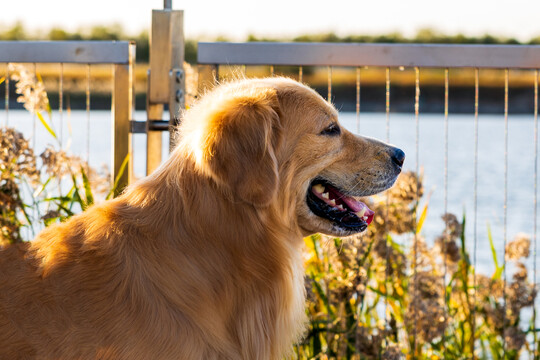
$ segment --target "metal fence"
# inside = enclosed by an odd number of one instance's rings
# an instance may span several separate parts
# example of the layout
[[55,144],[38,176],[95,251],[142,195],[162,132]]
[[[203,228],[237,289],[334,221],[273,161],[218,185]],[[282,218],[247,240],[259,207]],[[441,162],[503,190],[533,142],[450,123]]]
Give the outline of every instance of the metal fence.
[[[479,195],[501,198],[500,205],[496,210],[502,213],[499,229],[502,234],[497,237],[499,249],[503,256],[504,290],[508,281],[507,266],[509,180],[509,113],[510,71],[524,71],[533,108],[530,114],[531,120],[530,125],[532,157],[524,166],[529,167],[532,179],[528,183],[526,204],[520,204],[530,210],[530,223],[532,227],[527,229],[532,234],[533,270],[531,281],[537,285],[537,167],[538,137],[538,69],[540,65],[540,46],[451,45],[397,44],[338,44],[316,43],[202,43],[198,44],[199,81],[200,87],[210,86],[221,77],[222,67],[239,66],[238,71],[245,73],[247,66],[267,66],[271,75],[275,74],[275,66],[298,66],[297,78],[302,81],[306,67],[321,66],[327,67],[327,97],[332,101],[332,74],[335,67],[348,67],[356,70],[356,117],[358,130],[360,121],[373,115],[361,114],[361,75],[366,67],[376,67],[384,71],[384,112],[385,140],[390,142],[393,116],[391,100],[393,85],[391,76],[407,68],[414,71],[414,98],[412,106],[413,112],[409,124],[414,130],[414,150],[408,156],[414,164],[412,171],[421,176],[420,146],[426,139],[421,137],[422,93],[421,73],[438,69],[444,73],[441,118],[444,132],[440,146],[428,150],[438,154],[443,165],[442,183],[437,185],[443,188],[441,215],[448,212],[449,185],[453,181],[449,176],[449,156],[452,150],[449,145],[449,125],[453,116],[449,111],[450,78],[455,70],[466,68],[470,69],[472,89],[471,101],[474,105],[469,119],[473,124],[470,144],[464,144],[463,133],[454,136],[453,146],[474,146],[472,163],[459,165],[465,173],[472,174],[470,187],[472,214],[468,216],[469,232],[472,238],[467,245],[471,248],[471,261],[475,268],[478,264],[477,253],[485,253],[487,249],[477,247],[480,234],[479,214],[489,210],[479,207]],[[487,180],[485,175],[479,180],[479,139],[482,135],[479,130],[479,108],[483,102],[480,96],[481,74],[485,71],[499,71],[504,79],[503,109],[499,120],[504,124],[500,146],[503,150],[497,161],[503,163],[500,194],[482,194],[482,188]],[[536,330],[533,330],[533,348],[528,350],[531,357],[537,358]],[[472,295],[476,297],[478,285],[475,271]],[[503,359],[507,356],[506,346],[507,338],[503,338]],[[415,234],[413,241],[407,245],[416,247],[419,234]],[[532,322],[536,325],[536,305],[532,313]],[[504,294],[504,307],[502,311],[506,311],[507,294]],[[478,346],[473,335],[472,346]],[[415,270],[412,281],[417,282]],[[445,261],[445,285],[447,280]],[[415,250],[415,265],[418,260]]]
[[[90,127],[90,70],[92,65],[101,64],[110,64],[112,68],[112,101],[111,105],[112,123],[112,135],[111,139],[112,151],[111,168],[110,170],[112,181],[118,177],[117,193],[126,185],[132,177],[132,162],[129,158],[131,151],[130,123],[134,106],[133,95],[134,44],[126,41],[28,41],[11,42],[5,41],[0,41],[0,64],[5,62],[5,110],[6,124],[9,118],[10,102],[10,95],[13,90],[10,86],[10,77],[8,63],[25,63],[33,67],[33,72],[36,73],[36,64],[58,64],[59,68],[58,90],[59,94],[59,105],[58,110],[61,117],[65,109],[64,84],[64,64],[79,64],[86,67],[85,99],[87,118],[86,142],[88,151],[90,147],[89,131]],[[127,167],[128,171],[121,172],[122,165],[127,158],[128,163]]]

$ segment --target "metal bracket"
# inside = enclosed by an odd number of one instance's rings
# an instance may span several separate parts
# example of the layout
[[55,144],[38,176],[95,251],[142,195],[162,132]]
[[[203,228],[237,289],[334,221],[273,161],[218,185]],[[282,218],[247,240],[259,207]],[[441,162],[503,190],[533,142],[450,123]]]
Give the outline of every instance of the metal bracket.
[[183,69],[179,68],[175,68],[170,71],[169,75],[170,83],[170,97],[169,101],[170,123],[171,127],[177,127],[180,122],[181,112],[185,107],[185,90],[184,73]]
[[149,131],[169,131],[169,121],[163,120],[150,120],[144,121],[130,120],[130,132],[134,134],[145,134]]

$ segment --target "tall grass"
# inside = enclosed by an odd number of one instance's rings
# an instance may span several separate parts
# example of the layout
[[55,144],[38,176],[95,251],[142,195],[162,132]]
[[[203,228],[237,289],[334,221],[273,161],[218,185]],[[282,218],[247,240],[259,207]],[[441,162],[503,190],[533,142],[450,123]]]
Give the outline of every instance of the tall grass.
[[[489,275],[477,273],[465,245],[466,216],[460,219],[451,214],[444,214],[445,225],[438,237],[428,246],[415,219],[416,194],[422,194],[421,182],[414,173],[404,173],[393,188],[382,196],[372,198],[370,206],[376,211],[376,218],[365,235],[346,239],[332,238],[316,235],[306,238],[306,267],[307,310],[310,322],[307,335],[303,341],[295,346],[295,359],[518,359],[522,354],[532,354],[535,328],[533,323],[522,327],[523,309],[533,306],[536,293],[535,285],[529,282],[527,270],[522,260],[529,256],[530,238],[520,233],[506,248],[507,259],[516,269],[507,284],[502,277],[504,264],[493,250],[494,272]],[[420,216],[419,225],[424,217]]]
[[[52,119],[52,113],[41,75],[30,72],[24,65],[11,64],[10,72],[11,80],[16,83],[16,91],[19,95],[18,100],[41,123],[51,143],[38,155],[23,134],[12,128],[4,127],[0,128],[0,205],[1,212],[0,221],[0,245],[30,240],[44,227],[59,221],[63,221],[93,204],[96,198],[110,198],[114,189],[111,185],[108,172],[102,169],[97,170],[89,166],[87,162],[71,153],[68,148],[63,148],[54,130]],[[6,79],[0,78],[0,84]]]

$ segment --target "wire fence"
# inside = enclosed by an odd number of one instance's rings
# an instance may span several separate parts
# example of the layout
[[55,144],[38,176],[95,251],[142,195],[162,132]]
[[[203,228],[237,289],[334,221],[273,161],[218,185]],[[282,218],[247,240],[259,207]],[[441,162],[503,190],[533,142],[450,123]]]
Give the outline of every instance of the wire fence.
[[[99,88],[93,89],[100,92],[108,92],[111,99],[109,107],[112,121],[112,148],[111,175],[113,180],[118,176],[121,165],[131,151],[129,137],[130,124],[134,104],[133,99],[133,83],[134,45],[127,42],[72,41],[58,42],[0,42],[0,69],[3,69],[4,117],[3,126],[11,125],[12,107],[17,107],[17,102],[23,102],[25,107],[33,116],[31,136],[34,146],[38,135],[36,128],[38,120],[56,137],[62,148],[65,144],[64,131],[66,127],[64,120],[65,110],[71,118],[72,103],[83,104],[85,131],[74,140],[78,144],[84,142],[85,148],[83,155],[86,161],[90,161],[91,144],[93,140],[90,135],[91,113],[91,83],[98,84]],[[52,119],[52,112],[58,113],[58,133],[52,132],[50,127],[55,125]],[[122,184],[127,184],[128,172],[122,178]],[[49,121],[43,117],[43,113],[49,113]],[[47,91],[57,93],[48,96]],[[64,81],[69,78],[69,85]],[[95,74],[90,73],[93,67]],[[66,77],[66,69],[70,73]],[[49,104],[49,96],[53,102]]]
[[[130,175],[129,156],[131,152],[129,128],[133,107],[132,86],[133,46],[128,42],[0,42],[0,92],[4,99],[0,119],[3,144],[12,151],[4,152],[0,184],[4,197],[1,223],[3,238],[9,241],[31,240],[39,231],[51,221],[71,215],[92,203],[94,195],[105,197],[115,181],[119,192],[127,183]],[[107,169],[102,169],[102,164],[109,164]],[[93,99],[91,94],[100,94]]]
[[[229,76],[275,76],[284,73],[317,88],[331,102],[338,104],[341,96],[348,95],[350,112],[342,112],[342,122],[352,131],[377,137],[404,147],[408,155],[406,166],[414,175],[413,230],[406,234],[395,234],[388,224],[395,211],[390,196],[385,198],[382,259],[384,263],[382,289],[367,283],[365,293],[384,299],[371,311],[381,314],[382,322],[370,336],[391,333],[397,319],[404,317],[395,339],[408,346],[409,358],[468,358],[457,354],[451,327],[445,326],[442,332],[426,341],[426,324],[440,322],[446,324],[454,317],[465,316],[469,319],[466,340],[469,358],[480,358],[489,351],[489,358],[538,358],[536,306],[529,306],[536,298],[537,268],[538,94],[540,46],[381,45],[252,43],[248,44],[200,43],[199,48],[199,85],[201,89]],[[105,67],[112,97],[110,115],[112,119],[111,144],[111,178],[115,179],[131,151],[130,137],[133,103],[133,50],[129,43],[19,43],[0,42],[0,76],[3,80],[4,107],[2,125],[9,126],[16,120],[16,99],[14,73],[16,63],[25,63],[25,69],[38,83],[45,66],[55,68],[54,76],[41,78],[42,82],[50,82],[57,91],[50,110],[58,120],[48,122],[35,110],[29,125],[34,148],[40,137],[37,126],[48,124],[64,149],[68,138],[79,147],[88,164],[99,147],[99,126],[93,134],[91,123],[97,123],[94,109],[96,84]],[[438,261],[436,298],[442,302],[440,318],[430,318],[429,308],[423,309],[415,301],[426,294],[426,246],[436,246],[443,255]],[[521,267],[510,261],[515,250],[509,238],[519,231],[530,232],[528,251],[533,248],[526,280],[535,285],[533,290],[523,285]],[[396,286],[394,249],[402,247],[409,251],[407,283],[411,295],[408,303],[399,303],[401,288]],[[455,239],[455,228],[447,213],[457,212],[458,217],[471,209],[473,213],[461,218],[461,265],[457,265],[446,256]],[[67,136],[68,124],[75,121],[72,106],[74,96],[79,96],[78,121],[85,122],[79,135]],[[355,298],[355,332],[367,326],[370,320],[359,316],[360,299]],[[327,344],[320,349],[330,355],[334,333],[322,327],[320,331]],[[455,293],[466,296],[467,313],[455,313]],[[500,291],[501,303],[485,304],[486,292]],[[445,220],[443,235],[438,238],[433,223],[441,215]],[[465,115],[452,111],[456,98],[466,102]],[[488,268],[487,261],[493,261],[494,272],[487,283],[480,270]],[[75,67],[82,76],[75,85],[66,73]],[[488,323],[496,329],[493,343],[484,333]],[[525,312],[515,320],[516,300]],[[512,100],[512,94],[519,84],[520,98]],[[402,314],[395,307],[397,303],[408,309]],[[495,93],[500,94],[488,101],[482,96]],[[485,102],[493,103],[485,107],[491,114],[481,113]],[[345,92],[340,86],[345,81],[351,83]],[[324,290],[328,300],[332,295],[328,285]],[[336,320],[327,315],[326,326]],[[362,341],[357,337],[354,342],[357,349]],[[381,347],[389,347],[391,341],[383,341]],[[127,184],[129,172],[121,180]],[[515,343],[523,340],[517,351]]]
[[[398,138],[409,142],[408,167],[420,179],[430,183],[436,193],[430,200],[422,199],[417,183],[414,216],[415,230],[412,236],[401,238],[402,245],[412,250],[410,281],[413,299],[419,297],[425,279],[419,276],[423,253],[420,248],[427,246],[420,240],[431,236],[432,245],[436,238],[425,225],[425,216],[422,212],[428,205],[435,218],[462,207],[462,212],[471,211],[473,215],[463,216],[463,223],[472,222],[463,233],[462,239],[469,252],[463,251],[472,270],[463,293],[470,304],[469,355],[452,353],[450,327],[431,340],[428,353],[418,334],[423,331],[418,309],[412,312],[413,323],[409,354],[411,358],[464,358],[483,358],[486,353],[492,354],[486,358],[538,358],[536,305],[531,306],[536,294],[537,278],[537,233],[538,72],[540,47],[534,46],[499,46],[324,44],[260,43],[237,44],[231,43],[200,43],[198,59],[202,73],[209,74],[207,82],[238,76],[238,71],[245,76],[275,75],[281,73],[305,82],[317,78],[306,74],[318,73],[318,88],[328,100],[339,104],[333,81],[337,71],[348,72],[348,79],[354,78],[355,93],[347,96],[355,99],[353,115],[342,114],[342,122],[348,122],[348,128],[361,134],[376,132],[369,128],[379,127],[378,136],[401,147]],[[516,351],[515,337],[511,334],[516,328],[514,315],[519,272],[512,260],[514,242],[509,242],[509,229],[515,234],[520,225],[530,236],[532,271],[527,277],[533,287],[521,300],[529,306],[531,313],[520,320],[520,339],[527,337],[526,351]],[[444,303],[444,322],[457,315],[450,306],[457,286],[455,264],[450,264],[443,256],[440,292]],[[501,278],[502,304],[481,305],[481,296],[492,289],[478,279],[488,257],[486,253],[492,253],[496,268],[490,284]],[[362,111],[371,98],[362,80],[383,73],[379,80],[384,92],[377,101],[384,101],[384,117]],[[489,320],[488,310],[493,310],[503,321],[492,326],[499,327],[498,349],[485,350],[487,342],[476,319]],[[393,111],[393,101],[403,101],[403,72],[411,72],[413,93],[412,116]],[[472,88],[469,104],[464,114],[451,113],[453,75],[463,91],[463,86]],[[399,315],[389,305],[395,280],[391,278],[391,272],[385,272],[384,306],[377,311],[383,313],[386,330]],[[487,93],[501,87],[503,110],[497,114],[481,114],[482,102],[481,89]],[[421,112],[435,98],[429,92],[441,77],[432,75],[442,71],[442,97],[434,100],[442,102],[442,113]],[[512,115],[509,99],[512,92],[512,78],[524,93],[525,101],[513,101],[515,111],[522,115]],[[421,162],[428,157],[439,160],[443,165],[434,170],[443,172],[428,179],[429,165]],[[447,250],[454,230],[446,220],[440,249]],[[456,164],[456,149],[473,148],[461,162]],[[457,191],[453,183],[460,182],[456,175],[471,179]],[[326,67],[326,95],[321,84],[322,67]],[[523,183],[512,172],[519,167],[523,170],[519,176],[527,176]],[[396,240],[388,233],[386,248],[390,249]],[[425,73],[428,85],[423,92],[422,77]],[[496,150],[491,153],[482,148],[486,143]],[[385,257],[387,267],[393,267],[387,251]],[[442,129],[433,125],[432,121],[442,122]],[[488,220],[486,214],[497,214],[497,218]],[[527,142],[526,155],[519,147]],[[522,189],[522,197],[513,190],[518,187]],[[482,87],[482,75],[486,75],[486,85]],[[400,132],[407,132],[408,137],[398,136]],[[388,199],[385,217],[389,217]],[[398,80],[396,87],[393,83],[394,74]],[[327,354],[332,354],[328,340]],[[375,88],[371,79],[368,89]],[[427,149],[423,143],[434,145]],[[331,286],[323,281],[320,286]],[[478,230],[487,225],[487,231]],[[439,139],[435,145],[431,138]]]

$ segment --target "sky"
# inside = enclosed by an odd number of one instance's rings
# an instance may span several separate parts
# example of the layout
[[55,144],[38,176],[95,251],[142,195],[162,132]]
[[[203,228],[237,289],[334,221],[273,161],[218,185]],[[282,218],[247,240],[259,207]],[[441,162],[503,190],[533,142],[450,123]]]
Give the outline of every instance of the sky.
[[[413,36],[418,29],[429,27],[449,35],[460,33],[472,36],[488,34],[496,36],[513,37],[523,41],[540,35],[540,0],[445,0],[355,0],[312,0],[308,1],[290,0],[274,0],[270,1],[250,0],[209,1],[199,0],[187,1],[173,0],[173,9],[185,10],[185,36],[191,38],[213,39],[217,36],[224,36],[232,40],[242,41],[249,35],[283,37],[312,33],[335,32],[339,35],[358,34],[374,35],[397,31],[406,36]],[[53,27],[61,27],[70,31],[94,25],[121,24],[128,33],[135,34],[144,29],[149,29],[152,9],[162,9],[164,0],[0,0],[0,29],[4,29],[21,20],[30,30],[47,30]]]

